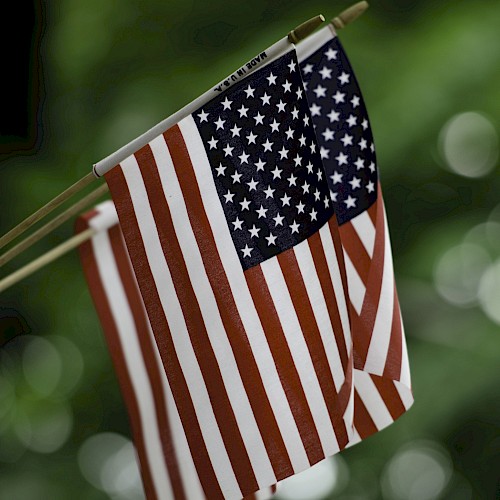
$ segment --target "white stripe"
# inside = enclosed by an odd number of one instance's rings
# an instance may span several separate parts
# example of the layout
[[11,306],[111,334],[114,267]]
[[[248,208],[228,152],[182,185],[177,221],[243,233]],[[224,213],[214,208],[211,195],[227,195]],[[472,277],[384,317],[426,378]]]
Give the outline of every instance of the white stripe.
[[358,432],[354,426],[353,426],[351,439],[350,439],[349,443],[346,448],[349,448],[357,444],[362,441],[362,440]]
[[385,428],[393,422],[393,419],[388,410],[386,405],[373,381],[368,373],[360,371],[356,375],[356,389],[365,406],[378,430]]
[[175,173],[171,157],[163,136],[154,139],[150,144],[158,169],[162,185],[167,200],[175,200],[175,206],[171,206],[170,211],[176,236],[180,245],[193,289],[196,295],[210,342],[219,366],[228,397],[236,418],[239,430],[248,453],[258,485],[268,485],[276,482],[276,478],[244,387],[230,342],[225,331],[211,284],[207,275],[198,244],[192,229],[180,185]]
[[299,376],[322,446],[324,455],[328,456],[338,451],[339,447],[335,435],[326,404],[321,389],[305,338],[296,313],[287,285],[279,264],[276,258],[271,258],[261,264],[262,271],[264,276],[275,307],[289,348],[292,356],[294,365]]
[[349,314],[345,296],[345,292],[337,256],[330,228],[328,224],[325,224],[320,230],[319,232],[332,282],[339,312],[343,329],[348,357],[351,357],[352,347],[352,339],[351,335]]
[[[376,229],[369,215],[367,210],[350,220],[350,222],[358,235],[365,249],[370,257],[371,258],[373,257],[374,245],[375,243]],[[379,203],[383,203],[380,200]]]
[[[355,369],[352,368],[353,372],[349,398],[343,418],[345,423],[348,435],[348,441],[352,440],[351,439],[354,427],[354,391],[355,387],[354,380],[354,373]],[[352,357],[348,360],[352,365]]]
[[411,387],[411,381],[409,363],[407,347],[403,324],[401,314],[400,315],[401,326],[402,344],[402,356],[401,369],[400,382],[406,386]]
[[413,395],[411,390],[412,389],[407,386],[398,382],[394,382],[394,384],[399,394],[405,408],[407,410],[411,407],[414,401]]
[[345,266],[347,277],[348,286],[349,298],[357,314],[360,315],[366,291],[365,285],[363,283],[349,257],[346,251],[344,249],[344,256]]
[[315,317],[331,371],[334,380],[337,393],[339,392],[345,379],[345,375],[336,341],[332,323],[331,323],[327,307],[310,248],[306,240],[294,247],[294,251],[307,292],[312,309]]
[[227,224],[220,222],[225,220],[225,215],[219,200],[213,179],[210,166],[204,150],[204,145],[199,136],[193,119],[189,117],[180,122],[179,126],[185,141],[193,164],[205,211],[211,226],[219,254],[234,298],[259,370],[269,400],[294,469],[296,473],[310,466],[296,425],[283,388],[266,338],[243,273]]
[[271,498],[274,494],[271,489],[270,487],[262,490],[257,491],[255,494],[255,499],[258,500],[267,500]]
[[384,220],[385,227],[384,266],[381,286],[381,290],[375,322],[364,369],[368,372],[378,375],[382,375],[384,370],[390,343],[394,303],[394,283],[393,266],[391,249],[386,221]]
[[[135,335],[135,325],[125,292],[122,285],[107,232],[101,231],[92,238],[92,246],[102,284],[120,337],[120,341],[128,372],[134,375],[130,377],[134,394],[137,401],[140,417],[141,430],[152,478],[158,496],[161,493],[173,499],[173,494],[164,458],[155,410],[154,399],[147,374],[147,370],[141,355],[140,346]],[[89,223],[91,225],[100,223],[100,215],[96,215]]]
[[299,63],[303,62],[321,47],[336,36],[333,26],[329,23],[328,25],[317,31],[300,42],[296,47],[297,55]]
[[212,409],[210,399],[191,342],[181,307],[173,283],[169,268],[164,255],[156,228],[156,224],[152,213],[147,194],[136,159],[132,156],[121,163],[122,169],[127,183],[147,257],[158,293],[170,330],[175,348],[191,397],[207,450],[211,459],[214,471],[224,495],[230,497],[238,497],[241,493],[222,439],[219,428]]

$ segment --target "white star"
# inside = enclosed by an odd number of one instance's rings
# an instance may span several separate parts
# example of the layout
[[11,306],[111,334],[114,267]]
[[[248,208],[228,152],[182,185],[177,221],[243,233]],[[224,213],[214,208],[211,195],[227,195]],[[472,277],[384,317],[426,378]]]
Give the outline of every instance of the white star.
[[219,166],[215,169],[217,172],[217,176],[225,175],[224,174],[224,173],[227,167],[223,166],[222,167],[222,163],[219,163]]
[[330,150],[325,148],[322,145],[320,148],[320,153],[321,159],[329,159],[329,154]]
[[337,51],[332,49],[331,46],[329,49],[325,54],[330,62],[330,60],[335,60],[337,57]]
[[304,125],[304,126],[308,126],[309,124],[309,116],[310,115],[306,114],[305,113],[303,121]]
[[370,193],[374,192],[374,184],[371,180],[366,186],[368,192]]
[[292,60],[288,65],[288,66],[290,70],[290,72],[295,72],[295,69],[296,65],[295,61]]
[[275,191],[275,189],[272,189],[270,185],[268,185],[267,189],[262,191],[266,194],[266,199],[268,198],[272,198]]
[[316,145],[314,141],[312,141],[310,147],[311,154],[312,152],[313,154],[316,150]]
[[285,132],[287,139],[292,139],[293,137],[294,131],[290,126],[286,132]]
[[227,95],[225,99],[222,103],[223,107],[224,106],[223,110],[231,109],[231,107],[232,101],[229,101]]
[[249,230],[251,237],[251,238],[256,237],[258,238],[258,233],[260,232],[261,228],[257,228],[254,223],[254,226]]
[[300,201],[298,205],[296,205],[296,209],[297,208],[299,214],[304,212],[305,205],[301,202]]
[[272,74],[274,73],[270,73],[270,74],[266,79],[268,80],[269,84],[269,85],[273,85],[277,83],[276,82],[277,77]]
[[337,192],[334,193],[331,189],[330,192],[330,196],[332,201],[337,202],[337,198],[338,194]]
[[357,123],[357,117],[351,114],[347,120],[345,121],[348,123],[349,127],[352,127],[356,125]]
[[346,208],[354,208],[356,205],[356,199],[349,195],[349,197],[343,202],[346,204]]
[[298,119],[299,113],[299,112],[295,106],[291,113],[292,114],[292,118],[294,119]]
[[316,88],[313,91],[316,95],[317,98],[324,97],[326,97],[326,87],[324,87],[319,84],[318,84]]
[[240,118],[244,116],[247,117],[247,113],[249,109],[242,104],[242,106],[237,110],[239,113],[240,114]]
[[294,161],[295,165],[295,167],[299,167],[300,166],[302,161],[302,157],[301,157],[297,154],[293,161]]
[[315,201],[319,201],[320,199],[320,194],[321,194],[319,190],[320,189],[316,189],[316,191],[314,193]]
[[235,171],[234,174],[231,175],[232,180],[233,178],[233,183],[240,183],[240,180],[242,176],[242,174]]
[[339,116],[340,116],[339,112],[337,112],[333,110],[331,110],[331,111],[327,116],[329,117],[330,121],[330,123],[337,122],[339,121]]
[[332,97],[335,101],[336,105],[337,104],[345,102],[345,94],[340,92],[341,91],[337,91]]
[[351,135],[345,134],[343,138],[340,139],[344,146],[345,147],[348,145],[353,145],[352,141],[353,139],[353,137]]
[[323,172],[322,169],[318,169],[317,174],[318,181],[321,181],[323,176]]
[[289,186],[296,186],[297,177],[294,176],[294,174],[291,174],[289,178],[288,177]]
[[244,210],[249,210],[249,206],[251,202],[245,198],[240,204],[242,208],[241,207],[242,212]]
[[347,159],[349,158],[344,153],[340,152],[338,156],[334,158],[337,160],[339,166],[348,164]]
[[300,146],[303,147],[306,145],[306,139],[304,135],[302,134],[300,138],[299,139]]
[[281,178],[281,176],[282,170],[280,169],[276,166],[274,170],[271,171],[271,172],[273,175],[273,180],[277,178]]
[[344,72],[338,77],[338,79],[341,85],[347,84],[349,82],[350,76],[350,75]]
[[230,129],[230,130],[232,133],[232,137],[239,136],[239,134],[241,130],[242,129],[235,124],[234,124],[233,128]]
[[234,148],[229,145],[229,142],[223,150],[225,152],[225,156],[232,156],[232,152]]
[[243,257],[249,257],[251,256],[251,252],[253,249],[253,247],[248,247],[248,244],[245,245],[245,248],[241,249],[242,253],[243,251]]
[[232,223],[234,227],[234,230],[241,230],[242,228],[243,221],[241,220],[237,217],[235,221],[233,222]]
[[330,204],[330,201],[326,195],[324,201],[325,208],[328,208]]
[[248,141],[248,144],[256,144],[255,140],[257,137],[257,135],[252,132],[250,132],[250,134],[246,136]]
[[313,103],[310,108],[311,114],[313,116],[321,116],[321,107],[319,106],[315,103]]
[[285,193],[283,197],[281,199],[283,206],[290,206],[290,200],[291,198]]
[[370,151],[373,152],[374,152],[375,146],[374,148],[374,144],[373,141],[370,145]]
[[286,92],[290,92],[291,90],[291,84],[287,79],[283,85],[282,85],[284,89],[285,94]]
[[270,123],[272,131],[272,132],[276,132],[280,129],[279,128],[280,123],[276,121],[276,119],[275,118],[271,124]]
[[245,164],[244,163],[248,164],[248,159],[250,155],[245,153],[244,150],[241,155],[238,156],[238,157],[240,160],[241,164]]
[[313,70],[313,66],[312,64],[308,64],[304,66],[303,70],[304,74],[308,74],[312,72]]
[[280,160],[287,158],[288,158],[288,154],[289,150],[287,150],[283,145],[283,148],[278,152],[280,155]]
[[218,140],[216,140],[213,136],[212,139],[207,143],[210,145],[210,149],[215,149],[216,147],[216,143],[217,145]]
[[262,143],[262,145],[264,148],[264,152],[267,151],[272,151],[272,148],[273,142],[270,142],[267,138],[265,143]]
[[265,238],[268,242],[268,246],[273,245],[275,245],[275,241],[277,237],[271,233],[267,236]]
[[359,96],[354,95],[351,101],[350,101],[354,108],[358,107],[360,104],[360,100]]
[[367,142],[363,137],[363,140],[362,138],[358,144],[360,148],[362,151],[366,149],[367,147]]
[[328,128],[321,134],[324,136],[324,140],[326,141],[333,140],[334,136],[334,131],[333,131]]
[[341,174],[337,171],[334,171],[333,175],[329,176],[332,180],[334,185],[338,183],[341,183],[342,181],[343,174]]
[[270,104],[270,100],[271,96],[270,97],[267,93],[263,93],[265,94],[261,97],[260,98],[262,101],[262,105],[268,105]]
[[361,187],[361,179],[357,178],[358,177],[353,177],[349,183],[350,185],[351,183],[351,188],[354,190]]
[[202,110],[198,115],[199,119],[200,119],[200,123],[207,122],[208,122],[208,113],[207,113]]
[[259,183],[252,178],[250,182],[247,183],[247,184],[249,187],[249,191],[256,190],[256,188],[258,184]]
[[266,163],[259,159],[259,161],[255,163],[256,168],[257,166],[257,171],[261,170],[263,171]]
[[354,163],[356,166],[358,171],[359,170],[364,168],[364,161],[363,159],[359,157]]
[[372,173],[375,172],[375,165],[372,161],[369,166],[369,168]]
[[367,119],[363,119],[362,126],[363,130],[366,130],[368,127],[368,123]]
[[258,214],[258,218],[265,218],[267,213],[268,209],[265,209],[261,203],[261,207],[255,212]]
[[317,213],[315,209],[313,208],[310,214],[311,220],[312,221],[316,221],[317,219]]
[[307,162],[309,163],[306,165],[307,170],[309,174],[312,174],[313,170],[313,166],[311,162]]
[[297,230],[299,230],[300,224],[299,224],[294,220],[293,224],[290,225],[291,231],[292,229],[292,234],[300,232]]
[[321,73],[322,79],[331,79],[331,77],[332,69],[330,69],[325,66],[319,71],[320,75]]
[[300,100],[302,97],[303,92],[301,88],[299,87],[296,92],[297,100]]
[[307,182],[306,180],[302,186],[303,192],[303,194],[308,193],[309,193],[310,186]]
[[276,217],[273,218],[273,219],[275,222],[275,226],[281,225],[282,227],[283,225],[283,223],[284,217],[282,216],[278,213]]
[[257,115],[254,116],[255,124],[263,124],[264,115],[261,115],[259,111],[257,114]]
[[229,189],[227,193],[223,195],[226,203],[233,202],[233,198],[235,195],[235,194],[230,192],[230,190]]
[[254,97],[254,95],[255,89],[251,88],[251,86],[249,86],[243,91],[247,94],[246,95],[247,98]]
[[224,127],[225,120],[222,120],[220,116],[219,116],[218,120],[214,122],[217,128],[216,129],[216,130],[223,129]]
[[285,110],[286,105],[280,98],[280,102],[276,105],[278,109],[279,112],[284,112]]

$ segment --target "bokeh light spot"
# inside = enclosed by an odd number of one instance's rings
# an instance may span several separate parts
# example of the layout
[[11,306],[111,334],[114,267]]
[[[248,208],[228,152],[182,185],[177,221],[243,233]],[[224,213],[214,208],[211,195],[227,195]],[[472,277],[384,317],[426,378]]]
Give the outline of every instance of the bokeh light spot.
[[481,278],[479,286],[479,300],[481,307],[487,316],[493,321],[498,324],[500,324],[500,259],[499,259],[488,268],[484,273]]
[[446,123],[440,133],[439,144],[440,153],[447,166],[454,172],[462,176],[476,178],[488,174],[495,166],[499,156],[498,141],[498,135],[491,121],[482,114],[475,112],[466,112],[454,116]]

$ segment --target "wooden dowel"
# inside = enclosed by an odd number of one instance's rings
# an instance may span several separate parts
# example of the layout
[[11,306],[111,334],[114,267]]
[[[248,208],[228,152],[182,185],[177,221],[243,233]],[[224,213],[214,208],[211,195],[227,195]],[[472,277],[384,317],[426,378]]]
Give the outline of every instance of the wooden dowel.
[[292,43],[296,44],[308,36],[325,21],[324,15],[318,15],[303,23],[293,30],[288,34],[288,40]]
[[93,228],[89,228],[66,241],[28,264],[0,281],[0,293],[46,265],[52,262],[89,239],[98,231]]
[[64,191],[58,195],[49,202],[12,229],[0,238],[0,248],[2,248],[50,213],[76,193],[83,189],[96,179],[93,173],[89,173]]
[[94,202],[108,191],[108,187],[106,183],[104,183],[96,189],[67,209],[15,246],[2,255],[0,257],[0,267],[8,262],[25,250],[34,244],[68,220],[79,213]]
[[329,22],[337,29],[341,29],[351,23],[355,20],[365,12],[369,6],[368,2],[362,1],[351,6],[342,12],[337,16]]

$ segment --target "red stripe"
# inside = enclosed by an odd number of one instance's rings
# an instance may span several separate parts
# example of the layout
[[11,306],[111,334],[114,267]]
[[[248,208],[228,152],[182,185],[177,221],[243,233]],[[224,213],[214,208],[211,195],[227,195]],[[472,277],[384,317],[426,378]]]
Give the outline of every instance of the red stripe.
[[171,430],[164,393],[162,389],[163,385],[154,352],[155,347],[150,336],[149,323],[146,316],[142,301],[124,243],[119,225],[115,225],[109,231],[109,236],[120,276],[134,320],[136,332],[147,372],[151,390],[153,394],[160,437],[170,480],[175,498],[181,500],[186,499],[172,437]]
[[368,208],[367,212],[375,227],[378,219],[377,214],[377,208],[380,201],[383,205],[383,201],[380,184],[379,182],[377,187],[378,191],[378,196],[375,203],[374,203]]
[[370,375],[388,410],[393,420],[395,420],[401,416],[406,410],[395,385],[395,382],[386,378],[374,375]]
[[[157,496],[146,451],[143,432],[144,432],[137,400],[126,364],[117,329],[111,310],[100,276],[91,241],[86,241],[79,248],[82,264],[90,292],[103,328],[108,346],[118,377],[122,393],[128,410],[133,437],[137,448],[145,492],[148,500],[157,500]],[[93,211],[86,214],[85,218],[81,217],[76,220],[75,229],[78,233],[88,228],[87,221],[99,212]]]
[[357,391],[354,389],[354,426],[362,440],[369,436],[377,432],[378,430],[366,407],[360,397]]
[[366,287],[367,284],[371,266],[371,259],[366,250],[357,232],[352,224],[349,222],[344,224],[339,228],[343,247],[348,255],[352,263],[363,283]]
[[187,205],[192,228],[201,252],[206,271],[213,290],[225,330],[227,334],[253,411],[275,474],[278,480],[294,473],[288,454],[271,407],[241,319],[233,297],[231,288],[219,255],[211,227],[204,209],[196,178],[186,145],[178,126],[174,126],[164,134],[176,171],[184,199]]
[[120,167],[115,167],[105,175],[111,193],[114,200],[131,259],[152,327],[163,364],[186,435],[191,453],[205,494],[210,498],[224,498],[216,477],[206,448],[186,381],[183,374],[161,302],[149,264],[124,175]]
[[396,286],[394,285],[394,295],[393,314],[389,347],[383,374],[384,376],[393,380],[400,380],[403,351],[402,337],[403,333],[402,329],[400,308]]
[[348,442],[348,437],[333,378],[319,330],[305,285],[293,249],[278,254],[277,259],[281,269],[301,327],[302,333],[306,341],[320,386],[328,409],[339,446],[341,450]]
[[316,463],[324,458],[321,442],[299,377],[277,312],[260,266],[255,266],[245,271],[245,276],[268,342],[281,381],[310,463]]
[[229,400],[218,362],[212,347],[197,298],[192,285],[180,245],[177,238],[172,219],[153,154],[148,144],[140,150],[135,155],[141,170],[160,241],[187,327],[190,339],[206,386],[217,423],[240,488],[243,493],[258,490],[259,488],[235,417],[233,408]]

